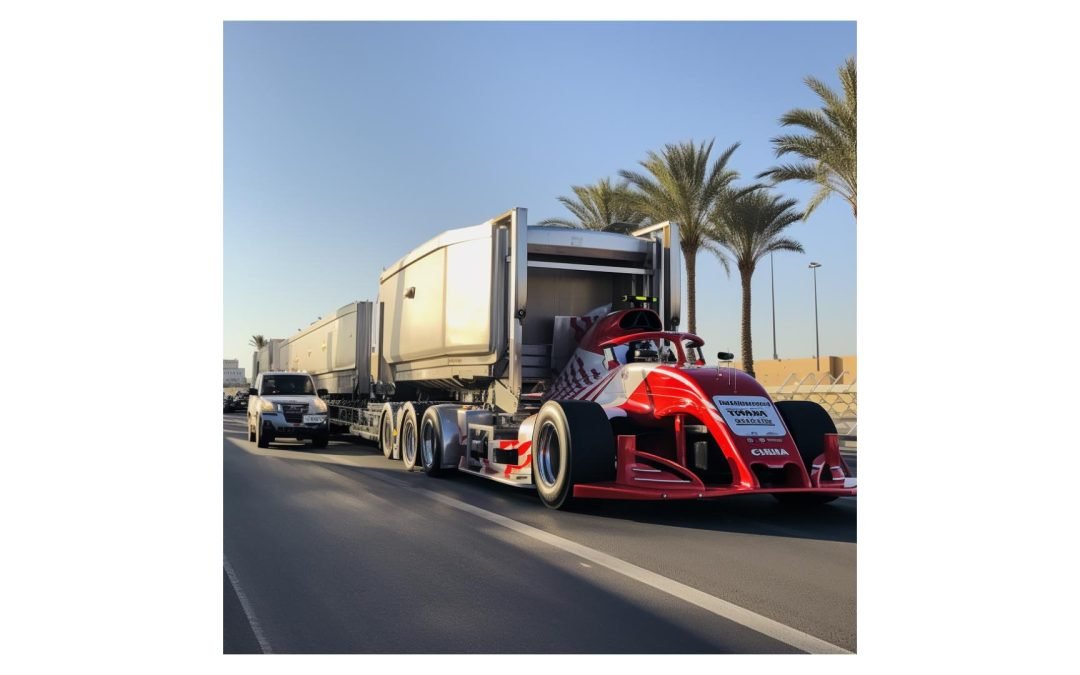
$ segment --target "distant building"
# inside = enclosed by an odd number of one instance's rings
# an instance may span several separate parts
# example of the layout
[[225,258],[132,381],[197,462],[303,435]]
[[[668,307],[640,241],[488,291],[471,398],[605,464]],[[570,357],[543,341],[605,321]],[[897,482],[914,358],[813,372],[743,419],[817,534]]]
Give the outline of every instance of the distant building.
[[244,368],[240,368],[238,359],[223,359],[223,387],[235,387],[244,386],[248,384]]

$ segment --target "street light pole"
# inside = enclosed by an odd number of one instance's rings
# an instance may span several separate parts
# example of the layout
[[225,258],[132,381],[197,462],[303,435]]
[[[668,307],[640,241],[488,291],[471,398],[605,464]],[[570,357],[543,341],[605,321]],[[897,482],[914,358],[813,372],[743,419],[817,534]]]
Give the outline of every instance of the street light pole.
[[815,339],[816,367],[817,371],[820,371],[820,354],[819,339],[818,316],[818,306],[816,284],[816,269],[822,266],[819,262],[811,262],[809,268],[813,270],[814,282],[814,302],[815,324]]
[[770,253],[770,272],[772,304],[772,326],[773,348],[773,359],[778,361],[778,356],[776,342],[775,309],[775,297],[774,278],[773,257],[773,253]]

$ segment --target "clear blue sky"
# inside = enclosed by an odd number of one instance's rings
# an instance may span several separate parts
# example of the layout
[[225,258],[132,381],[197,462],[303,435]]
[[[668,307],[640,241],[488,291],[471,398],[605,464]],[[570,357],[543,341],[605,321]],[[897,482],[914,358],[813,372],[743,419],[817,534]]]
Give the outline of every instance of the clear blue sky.
[[[638,167],[647,152],[678,141],[715,139],[714,153],[741,141],[730,164],[746,182],[776,162],[769,139],[782,132],[776,120],[792,107],[817,107],[818,99],[802,82],[810,74],[838,88],[837,67],[857,50],[854,22],[532,23],[364,23],[226,23],[224,36],[224,358],[238,358],[250,376],[252,334],[282,338],[352,300],[376,298],[379,271],[441,230],[478,224],[515,206],[528,208],[530,222],[567,214],[556,198],[571,188]],[[775,259],[777,337],[781,359],[814,356],[814,326],[811,260],[824,264],[817,272],[822,355],[856,353],[856,227],[847,204],[835,197],[788,231],[806,248],[806,254],[778,253]],[[710,350],[739,351],[740,287],[708,252],[698,257],[698,329]],[[767,259],[753,277],[754,358],[772,358],[772,336]],[[813,188],[786,182],[778,190],[805,204]]]

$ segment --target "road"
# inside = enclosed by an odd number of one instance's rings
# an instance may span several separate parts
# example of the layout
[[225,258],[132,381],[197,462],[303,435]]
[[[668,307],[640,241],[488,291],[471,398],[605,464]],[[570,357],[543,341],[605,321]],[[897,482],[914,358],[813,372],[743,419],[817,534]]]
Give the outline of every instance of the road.
[[224,546],[224,653],[814,653],[856,651],[856,498],[843,498],[810,514],[784,508],[767,496],[745,496],[709,502],[631,503],[588,501],[571,513],[545,509],[533,492],[466,476],[433,479],[384,458],[372,444],[337,441],[318,453],[301,443],[283,442],[261,450],[247,440],[243,414],[224,415],[223,466]]

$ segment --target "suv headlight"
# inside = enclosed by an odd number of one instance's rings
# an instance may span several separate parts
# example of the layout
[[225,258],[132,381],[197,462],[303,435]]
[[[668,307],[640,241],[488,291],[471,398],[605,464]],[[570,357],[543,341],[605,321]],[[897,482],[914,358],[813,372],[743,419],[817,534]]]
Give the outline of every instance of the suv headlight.
[[270,401],[262,400],[259,405],[260,412],[277,412],[279,409],[278,404],[274,403]]
[[328,413],[328,406],[323,400],[319,399],[315,399],[311,405],[310,412],[315,413]]

